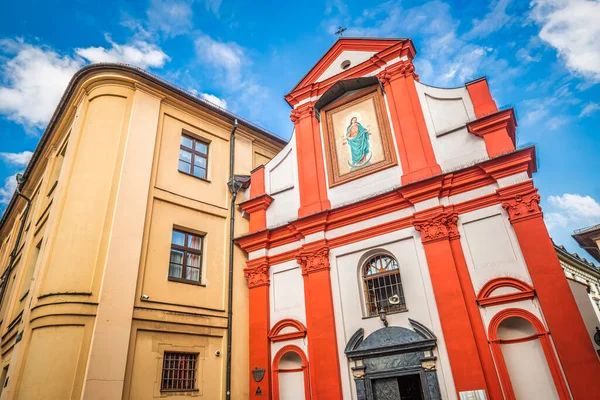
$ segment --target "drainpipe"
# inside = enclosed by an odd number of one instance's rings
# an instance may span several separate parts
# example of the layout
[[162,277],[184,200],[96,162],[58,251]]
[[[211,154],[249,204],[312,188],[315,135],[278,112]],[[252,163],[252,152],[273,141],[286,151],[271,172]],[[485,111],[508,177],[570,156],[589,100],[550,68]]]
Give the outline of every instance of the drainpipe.
[[231,194],[230,212],[229,247],[229,266],[228,301],[228,321],[226,375],[226,399],[231,400],[231,369],[232,337],[232,318],[233,312],[232,308],[233,296],[234,257],[234,248],[235,242],[234,237],[235,215],[235,206],[237,194],[243,185],[240,182],[236,181],[234,173],[235,139],[235,133],[238,127],[238,120],[235,118],[233,128],[230,135],[230,158],[229,163],[230,175],[228,183],[228,187]]
[[21,184],[23,183],[21,174],[17,174],[16,180],[17,178],[16,194],[21,197],[26,201],[26,207],[23,214],[18,234],[12,251],[10,255],[10,259],[9,264],[5,272],[0,279],[2,280],[0,291],[0,310],[2,305],[3,300],[11,273],[14,267],[14,262],[16,258],[19,244],[25,227],[30,209],[31,199],[27,197],[21,193],[20,188]]

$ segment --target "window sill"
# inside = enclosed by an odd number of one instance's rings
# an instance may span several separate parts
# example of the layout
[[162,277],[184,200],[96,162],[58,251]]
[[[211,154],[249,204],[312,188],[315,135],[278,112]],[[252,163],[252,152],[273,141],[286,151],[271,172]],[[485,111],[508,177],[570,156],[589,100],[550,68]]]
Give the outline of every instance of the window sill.
[[[388,312],[386,312],[386,316],[408,312],[409,311],[408,308],[405,308],[405,309]],[[362,319],[380,318],[378,313],[375,315],[363,316]]]
[[197,389],[161,389],[160,392],[163,393],[171,393],[188,392],[197,392],[200,390],[196,388]]
[[179,283],[183,283],[197,286],[206,287],[206,285],[196,281],[188,280],[180,278],[170,277],[169,275],[168,280],[170,281]]
[[205,182],[207,183],[211,183],[211,181],[205,178],[202,178],[197,176],[190,173],[188,173],[184,171],[178,170],[179,173],[192,177]]

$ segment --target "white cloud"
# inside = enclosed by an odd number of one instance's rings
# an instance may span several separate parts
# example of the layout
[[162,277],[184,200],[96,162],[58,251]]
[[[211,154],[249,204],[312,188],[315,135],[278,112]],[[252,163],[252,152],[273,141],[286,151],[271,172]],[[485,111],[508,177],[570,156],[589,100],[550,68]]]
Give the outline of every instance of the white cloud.
[[525,63],[528,63],[539,62],[542,58],[540,54],[533,54],[526,48],[521,48],[516,52],[516,56],[521,62]]
[[205,0],[205,6],[207,10],[218,16],[219,15],[219,11],[221,4],[222,0]]
[[200,93],[199,96],[204,99],[224,109],[228,108],[227,107],[227,103],[225,99],[219,97],[212,94],[206,93]]
[[584,224],[589,224],[591,220],[596,220],[600,219],[600,204],[594,199],[588,195],[584,196],[576,194],[565,193],[559,196],[548,196],[548,202],[554,211],[547,213],[545,219],[549,229],[560,227],[564,228],[568,226],[574,226]]
[[586,105],[583,108],[579,116],[581,118],[589,116],[595,113],[600,110],[600,103],[591,102]]
[[560,57],[565,61],[567,68],[593,82],[600,82],[600,22],[600,2],[592,0],[533,0],[531,4],[532,8],[530,17],[541,26],[539,37],[556,49]]
[[552,230],[558,227],[561,228],[566,228],[569,221],[567,217],[562,214],[558,213],[544,213],[544,219],[548,230]]
[[[468,37],[459,36],[458,32],[460,21],[452,17],[450,5],[440,0],[434,0],[411,8],[402,8],[400,1],[388,1],[372,8],[363,10],[359,17],[353,16],[347,8],[337,2],[330,3],[326,10],[326,18],[321,25],[332,35],[339,25],[349,29],[344,33],[348,36],[386,37],[404,37],[407,32],[419,32],[421,38],[419,52],[420,56],[414,61],[423,82],[438,86],[451,86],[462,85],[467,81],[487,74],[495,76],[496,81],[513,79],[516,74],[520,73],[520,68],[512,66],[505,60],[498,58],[496,49],[468,42]],[[509,1],[499,0],[487,15],[481,21],[475,21],[475,30],[472,36],[483,36],[496,30],[509,21],[500,14],[504,14]]]
[[9,119],[25,126],[26,130],[36,132],[36,128],[41,128],[47,123],[74,73],[88,62],[123,62],[143,68],[154,67],[162,67],[170,58],[156,45],[143,41],[135,41],[129,44],[121,45],[114,42],[106,35],[110,47],[92,47],[75,49],[75,55],[61,54],[46,46],[29,44],[20,39],[0,39],[0,57],[5,61],[0,70],[2,85],[0,85],[0,114],[4,114]]
[[60,98],[73,74],[83,66],[83,61],[66,55],[62,55],[51,49],[44,46],[34,46],[19,39],[13,40],[5,39],[0,41],[0,51],[6,56],[12,56],[3,66],[1,72],[5,85],[0,86],[0,113],[5,114],[9,119],[24,125],[29,128],[41,127],[49,120]]
[[143,41],[134,41],[132,44],[120,45],[111,40],[110,36],[106,33],[105,38],[111,47],[107,48],[103,47],[97,47],[79,48],[75,49],[75,53],[92,63],[105,62],[119,62],[134,65],[144,69],[151,67],[159,68],[164,66],[165,62],[169,61],[170,57],[165,54],[160,47],[154,44]]
[[0,152],[0,159],[9,164],[20,166],[26,166],[29,162],[33,153],[29,151],[24,151],[20,153],[12,153]]
[[[569,122],[572,114],[568,111],[568,107],[580,104],[581,100],[574,95],[571,89],[571,83],[567,83],[559,86],[561,82],[548,80],[540,85],[533,85],[532,91],[538,92],[551,90],[551,94],[545,97],[526,100],[522,102],[522,108],[525,112],[520,124],[524,126],[531,126],[538,125],[550,130],[557,130]],[[549,87],[545,84],[550,82]]]
[[468,38],[481,37],[485,37],[492,33],[497,31],[508,25],[515,20],[505,12],[511,0],[497,0],[489,12],[481,19],[477,19],[473,20],[473,26],[466,36]]
[[0,205],[6,205],[9,203],[12,196],[16,188],[16,174],[15,174],[5,178],[4,184],[0,189]]
[[[146,11],[146,20],[139,20],[128,17],[121,23],[125,26],[133,30],[142,38],[154,35],[158,33],[162,34],[167,37],[172,37],[189,34],[194,32],[194,9],[193,5],[202,2],[197,0],[151,0],[149,8]],[[206,10],[218,17],[221,4],[221,0],[205,0],[203,2]]]
[[248,59],[244,54],[244,50],[240,46],[233,42],[222,42],[214,39],[207,35],[201,35],[195,41],[195,48],[197,57],[203,64],[214,68],[223,75],[223,77],[230,85],[239,85],[242,79],[242,59],[248,63]]
[[162,0],[151,0],[150,7],[147,12],[148,25],[149,29],[159,31],[163,33],[167,36],[176,36],[190,31],[193,25],[192,23],[193,13],[191,6],[192,1]]

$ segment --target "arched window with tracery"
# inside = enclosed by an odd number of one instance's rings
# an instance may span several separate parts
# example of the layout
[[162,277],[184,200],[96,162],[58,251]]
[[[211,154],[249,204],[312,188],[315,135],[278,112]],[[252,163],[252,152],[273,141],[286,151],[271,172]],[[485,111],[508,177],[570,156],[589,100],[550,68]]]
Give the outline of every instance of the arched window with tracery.
[[371,316],[377,315],[382,310],[388,313],[406,310],[406,305],[402,285],[399,267],[397,260],[391,256],[386,254],[379,254],[371,257],[362,265],[362,277],[363,281],[367,313]]

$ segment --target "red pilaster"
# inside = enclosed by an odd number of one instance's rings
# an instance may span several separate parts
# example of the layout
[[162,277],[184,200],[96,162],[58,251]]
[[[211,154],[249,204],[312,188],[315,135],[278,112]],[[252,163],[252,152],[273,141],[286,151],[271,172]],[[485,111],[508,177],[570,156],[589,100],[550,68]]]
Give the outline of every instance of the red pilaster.
[[504,197],[503,208],[508,212],[509,218],[517,237],[550,333],[574,399],[589,399],[592,393],[600,393],[600,365],[581,316],[567,282],[542,217],[541,209],[539,205],[540,199],[536,189],[528,182],[497,190],[499,194]]
[[485,329],[477,303],[471,278],[468,269],[461,244],[459,234],[450,237],[450,244],[456,266],[464,300],[467,307],[467,311],[470,321],[477,349],[483,370],[484,376],[489,392],[488,391],[489,400],[502,400],[503,396],[502,391],[491,352],[489,347]]
[[265,194],[256,197],[239,204],[240,208],[244,211],[250,215],[249,234],[266,229],[267,224],[266,215],[266,210],[273,200],[273,198]]
[[314,108],[312,103],[306,103],[293,110],[291,114],[291,119],[295,126],[295,134],[298,169],[300,203],[300,207],[298,211],[298,217],[302,217],[316,213],[331,208],[327,195],[321,135],[318,122],[314,116]]
[[[256,259],[248,261],[244,272],[249,288],[249,308],[250,312],[249,321],[250,366],[249,376],[250,384],[250,399],[269,399],[271,388],[271,373],[270,369],[271,363],[269,335],[270,327],[269,287],[270,285],[268,257],[261,257]],[[251,373],[254,368],[262,368],[266,370],[263,378],[260,382],[256,382]],[[263,395],[256,396],[257,391]]]
[[266,193],[265,176],[265,169],[263,164],[251,171],[250,198],[254,198],[262,195]]
[[497,105],[493,99],[488,84],[487,79],[484,77],[467,83],[466,86],[473,104],[475,113],[477,118],[480,118],[498,111]]
[[514,114],[514,110],[510,108],[478,119],[467,124],[469,132],[484,139],[489,157],[492,158],[511,152],[515,150],[516,139],[515,135],[516,127],[516,120]]
[[301,266],[304,283],[305,302],[308,334],[309,366],[311,381],[311,393],[313,399],[342,399],[342,394],[339,361],[336,342],[335,323],[330,274],[329,249],[324,241],[307,244],[297,256],[297,261]]
[[472,390],[485,390],[489,394],[474,334],[462,290],[450,238],[458,238],[457,219],[457,214],[442,211],[441,206],[436,215],[433,211],[428,212],[429,216],[418,218],[414,221],[414,226],[421,234],[437,306],[457,392]]
[[435,158],[431,142],[416,89],[414,67],[411,61],[401,61],[381,72],[378,77],[384,85],[390,111],[392,123],[401,161],[403,173],[402,184],[406,184],[424,179],[440,174],[441,169]]
[[267,223],[266,214],[266,210],[273,200],[274,199],[266,194],[265,183],[265,177],[264,166],[260,166],[253,170],[251,174],[250,199],[239,204],[240,208],[250,215],[249,233],[252,233],[266,229]]

